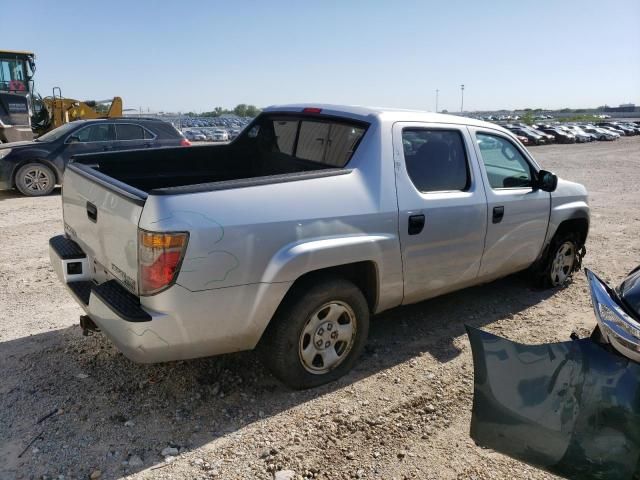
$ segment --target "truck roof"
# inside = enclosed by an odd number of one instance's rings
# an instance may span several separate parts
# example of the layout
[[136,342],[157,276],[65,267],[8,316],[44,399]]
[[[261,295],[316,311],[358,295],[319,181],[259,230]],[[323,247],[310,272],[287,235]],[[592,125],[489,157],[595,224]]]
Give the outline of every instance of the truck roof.
[[321,114],[346,117],[358,120],[371,121],[372,117],[376,118],[380,121],[389,122],[407,121],[459,124],[485,127],[507,131],[501,127],[492,123],[461,116],[416,110],[381,107],[375,107],[344,105],[323,104],[302,103],[298,104],[273,105],[266,108],[262,111],[269,112],[301,112],[305,109],[311,108],[316,109],[321,109]]

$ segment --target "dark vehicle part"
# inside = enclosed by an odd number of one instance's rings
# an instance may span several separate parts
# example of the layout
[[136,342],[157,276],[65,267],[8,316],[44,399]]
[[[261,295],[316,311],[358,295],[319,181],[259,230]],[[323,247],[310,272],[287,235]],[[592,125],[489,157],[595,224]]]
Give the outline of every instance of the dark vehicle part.
[[88,315],[81,315],[79,321],[83,336],[91,336],[95,332],[100,332],[99,328]]
[[478,445],[492,449],[560,476],[573,479],[599,479],[622,480],[639,478],[640,442],[640,365],[612,351],[590,338],[544,345],[522,345],[471,327],[467,327],[474,360],[474,399],[470,435]]

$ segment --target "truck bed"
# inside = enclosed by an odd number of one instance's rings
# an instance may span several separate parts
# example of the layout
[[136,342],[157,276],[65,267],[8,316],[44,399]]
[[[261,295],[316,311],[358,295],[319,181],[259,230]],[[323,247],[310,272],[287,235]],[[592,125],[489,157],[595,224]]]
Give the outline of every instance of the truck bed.
[[[339,170],[328,165],[300,159],[277,152],[264,152],[234,144],[226,145],[206,145],[200,146],[114,152],[79,156],[74,159],[74,163],[87,166],[107,176],[145,193],[178,193],[206,188],[212,183],[225,182],[276,176],[282,181],[289,177],[294,180],[300,173],[313,172],[329,174]],[[201,186],[195,189],[184,188],[191,186]]]

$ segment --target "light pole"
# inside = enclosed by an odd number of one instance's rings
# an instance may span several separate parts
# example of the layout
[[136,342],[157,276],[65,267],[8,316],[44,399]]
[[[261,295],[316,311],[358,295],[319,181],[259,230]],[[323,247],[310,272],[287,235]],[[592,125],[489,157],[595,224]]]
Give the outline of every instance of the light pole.
[[464,84],[462,84],[460,85],[461,89],[461,113],[463,112],[464,102],[464,88],[465,88]]
[[436,89],[436,96],[435,109],[435,113],[438,113],[438,101],[439,89]]

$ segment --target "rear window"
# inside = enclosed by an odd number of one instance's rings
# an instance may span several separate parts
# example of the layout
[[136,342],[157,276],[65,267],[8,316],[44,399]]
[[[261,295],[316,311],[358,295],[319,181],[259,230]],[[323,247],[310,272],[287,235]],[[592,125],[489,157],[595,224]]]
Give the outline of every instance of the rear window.
[[319,119],[303,117],[281,117],[265,116],[256,123],[245,135],[246,139],[253,139],[261,149],[288,155],[299,159],[321,164],[331,167],[345,167],[353,155],[366,130],[366,124],[339,119]]

